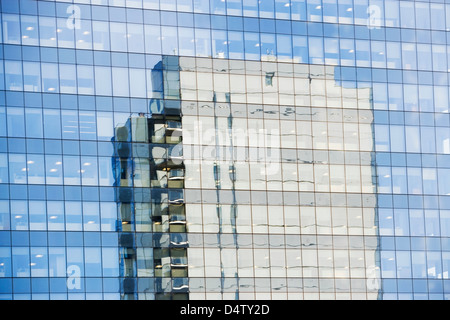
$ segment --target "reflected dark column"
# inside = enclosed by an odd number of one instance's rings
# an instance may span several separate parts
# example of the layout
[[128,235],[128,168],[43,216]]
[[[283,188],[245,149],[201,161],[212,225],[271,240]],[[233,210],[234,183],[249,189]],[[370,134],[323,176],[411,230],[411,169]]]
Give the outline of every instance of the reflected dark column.
[[[221,145],[218,121],[218,117],[215,111],[214,124],[216,133],[215,138],[215,153],[216,159],[214,163],[213,170],[216,192],[216,212],[219,223],[219,232],[217,235],[217,242],[221,251],[224,247],[222,240],[222,235],[231,232],[233,237],[233,244],[234,248],[238,248],[237,237],[237,229],[236,222],[238,211],[238,206],[236,198],[236,172],[235,159],[232,129],[233,131],[233,117],[231,112],[230,97],[230,93],[226,93],[226,104],[230,112],[227,121],[227,136],[228,154],[229,158],[227,160],[227,152],[221,153]],[[229,219],[223,211],[221,195],[222,185],[222,170],[228,171],[229,176],[231,183],[231,187],[232,201],[230,206]],[[228,290],[230,286],[234,286],[236,289],[234,293],[234,299],[239,301],[239,277],[236,270],[234,277],[234,283],[227,278],[224,271],[226,266],[221,258],[221,286],[222,290]],[[220,107],[216,100],[216,93],[214,93],[215,110]],[[224,226],[230,226],[232,230],[224,231]]]
[[154,299],[158,300],[185,299],[189,298],[186,222],[184,194],[184,184],[185,168],[183,163],[181,114],[180,105],[178,59],[174,57],[165,57],[157,64],[152,72],[153,88],[165,99],[152,99],[149,104],[149,112],[131,116],[124,125],[116,127],[114,140],[115,154],[113,161],[113,168],[115,176],[116,198],[119,210],[117,227],[119,234],[120,258],[121,296],[122,300],[141,300]]

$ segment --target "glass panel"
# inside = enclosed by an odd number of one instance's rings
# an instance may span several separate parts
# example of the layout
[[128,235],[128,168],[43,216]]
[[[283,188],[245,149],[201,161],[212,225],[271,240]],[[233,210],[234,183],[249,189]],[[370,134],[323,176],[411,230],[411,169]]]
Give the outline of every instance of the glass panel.
[[110,96],[112,95],[111,74],[111,68],[109,67],[103,67],[95,66],[95,91],[96,95]]
[[82,157],[81,160],[81,170],[80,170],[82,178],[82,184],[85,185],[89,185],[94,186],[98,185],[98,171],[97,158],[93,157]]
[[11,218],[11,229],[14,230],[28,230],[29,228],[28,204],[27,201],[12,201],[10,202],[11,210],[10,208]]
[[161,54],[161,33],[160,26],[149,25],[145,25],[145,52],[148,54]]
[[196,56],[201,57],[210,57],[211,55],[211,35],[210,30],[206,29],[196,29],[195,35],[196,39]]
[[127,35],[126,24],[124,23],[110,23],[111,43],[111,50],[114,51],[126,52],[127,50]]
[[21,44],[21,34],[20,29],[19,16],[17,15],[3,14],[2,18],[3,22],[3,40],[5,43],[12,44]]
[[102,50],[109,51],[110,49],[110,43],[109,24],[106,22],[96,21],[92,21],[93,35],[92,33],[93,39],[93,46],[94,50]]
[[30,154],[27,158],[27,162],[28,182],[30,184],[45,184],[45,173],[44,156],[42,155],[36,155]]
[[22,67],[22,63],[18,61],[5,61],[5,76],[6,86],[7,90],[18,91],[23,91]]
[[40,92],[41,90],[41,82],[40,65],[39,63],[31,62],[24,62],[23,65],[24,86],[24,90],[27,91],[36,92]]
[[79,157],[73,156],[65,156],[63,157],[64,169],[64,184],[67,185],[80,185],[80,176],[81,172],[80,165],[80,161]]
[[[47,216],[48,230],[57,230],[61,231],[64,230],[65,223],[64,207],[64,203],[61,201],[47,201]],[[61,181],[60,184],[62,184],[62,177],[60,177]]]
[[144,34],[142,25],[132,24],[128,24],[127,27],[127,32],[126,36],[128,39],[128,51],[130,52],[134,52],[143,53],[144,51]]
[[58,65],[56,64],[46,63],[42,63],[41,65],[42,83],[42,88],[44,92],[54,93],[58,93],[59,91]]
[[113,95],[116,96],[125,96],[125,97],[129,96],[129,85],[128,70],[125,68],[114,68],[116,67],[112,68],[113,91]]
[[12,259],[13,271],[12,273],[13,277],[20,277],[18,278],[26,277],[30,277],[30,258],[29,249],[24,247],[13,247],[12,250]]
[[78,49],[92,49],[92,25],[91,21],[87,20],[83,20],[79,19],[78,25],[75,29],[75,33],[76,47]]
[[[21,16],[22,38],[22,44],[25,45],[32,45],[36,46],[39,45],[38,21],[37,17],[25,15]],[[3,20],[5,20],[4,17]]]
[[65,248],[51,247],[50,246],[48,255],[49,257],[49,276],[52,277],[63,277],[67,276],[66,259],[66,255]]
[[0,248],[0,266],[1,264],[0,273],[0,278],[10,277],[12,276],[11,271],[12,267],[11,262],[11,250],[8,248]]
[[56,19],[54,18],[48,17],[44,17],[40,16],[39,19],[40,44],[40,45],[45,46],[56,47],[57,44],[56,39],[57,41],[56,30]]
[[11,137],[25,137],[25,124],[24,109],[22,108],[7,108],[7,118],[8,136]]
[[47,216],[46,207],[46,203],[43,201],[30,201],[29,205],[30,225],[30,230],[46,230],[47,228],[47,222],[46,220]]
[[77,78],[78,90],[78,94],[86,94],[90,95],[94,94],[94,76],[93,67],[91,66],[82,66],[78,65],[77,68]]
[[195,44],[194,29],[192,28],[178,28],[178,38],[179,42],[178,46],[179,50],[179,54],[182,56],[194,56],[195,54]]

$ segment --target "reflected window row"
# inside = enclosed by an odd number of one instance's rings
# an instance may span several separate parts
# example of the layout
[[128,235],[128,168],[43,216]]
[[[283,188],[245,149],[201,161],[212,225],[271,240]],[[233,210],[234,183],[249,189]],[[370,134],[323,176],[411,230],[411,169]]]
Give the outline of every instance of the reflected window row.
[[[132,0],[128,1],[122,0],[81,0],[75,2],[79,14],[84,17],[98,16],[119,21],[142,19],[142,9],[162,10],[161,17],[170,16],[173,11],[185,13],[183,17],[188,17],[190,12],[202,16],[201,14],[214,14],[220,19],[221,15],[249,17],[257,17],[270,19],[291,20],[365,25],[369,24],[373,27],[398,27],[440,30],[445,30],[449,17],[449,5],[416,1],[412,3],[395,1],[373,1],[370,5],[375,6],[377,11],[377,16],[374,21],[368,22],[367,11],[369,7],[369,2],[359,2],[354,4],[350,1],[339,1],[333,0],[324,2],[315,0],[276,0],[263,3],[235,0],[224,2],[214,0],[198,2],[190,0],[167,1],[151,0]],[[43,1],[36,3],[26,0],[21,0],[20,3],[2,5],[2,11],[8,13],[39,14],[47,16],[67,17],[67,10],[71,8],[71,4],[58,2],[54,3]],[[141,13],[140,18],[130,18],[129,15]]]
[[254,190],[283,191],[304,191],[329,192],[336,193],[340,192],[357,193],[374,193],[374,186],[372,180],[373,175],[371,166],[334,165],[306,164],[293,164],[274,162],[267,163],[255,162],[239,162],[235,164],[232,177],[224,169],[219,172],[220,176],[214,176],[214,168],[223,168],[227,167],[227,162],[222,162],[218,165],[214,165],[212,161],[201,161],[202,177],[199,176],[199,164],[187,164],[186,178],[186,188],[190,189],[194,188],[213,189],[219,183],[222,190]]
[[[396,208],[394,209],[380,208],[378,211],[380,227],[380,235],[385,236],[407,237],[411,236],[416,237],[436,237],[435,239],[431,238],[427,239],[427,247],[431,250],[445,250],[447,239],[443,239],[442,248],[438,237],[450,237],[450,212],[447,210],[438,210],[428,209],[424,210]],[[415,239],[414,245],[425,247],[424,239]],[[391,242],[386,242],[386,247],[392,247]],[[398,240],[400,244],[403,238]],[[386,240],[392,240],[390,237]]]
[[13,277],[18,278],[39,277],[57,277],[68,278],[72,275],[75,277],[119,277],[119,253],[117,248],[87,247],[69,247],[65,248],[59,247],[14,247],[12,248],[0,248],[0,278],[6,278]]
[[[338,87],[334,78],[326,79],[315,79],[309,85],[306,73],[301,78],[280,76],[265,76],[265,84],[258,75],[197,73],[181,71],[181,93],[186,111],[190,114],[197,109],[189,101],[205,101],[205,103],[199,102],[198,114],[208,115],[208,111],[201,109],[212,101],[237,104],[243,103],[254,104],[276,105],[280,104],[289,106],[284,112],[289,114],[294,105],[303,106],[339,108],[350,109],[355,108],[370,109],[363,97],[364,92],[360,90],[359,102],[354,91]],[[124,97],[132,97],[132,109],[143,111],[147,109],[145,98],[161,99],[163,94],[162,87],[153,80],[158,78],[175,76],[172,71],[117,68],[76,65],[29,62],[22,62],[5,60],[6,89],[13,91],[62,93],[60,105],[63,109],[77,109],[78,103],[76,94],[101,95],[105,98],[98,98],[97,105],[101,102],[104,106],[96,106],[100,110],[111,109],[107,96]],[[447,86],[431,85],[432,81],[426,84],[399,84],[373,83],[374,109],[384,110],[428,113],[432,112],[447,113],[449,94]],[[20,94],[15,98],[12,93],[8,93],[8,100],[17,105],[23,105],[24,101]],[[129,101],[119,101],[115,100],[115,110],[122,108],[126,111],[130,110]],[[27,104],[41,106],[40,96],[32,97],[27,93]],[[80,102],[87,102],[86,109],[93,109],[94,100],[84,96],[79,96]],[[126,85],[119,86],[119,79],[126,79]],[[67,67],[72,70],[72,76],[63,70]],[[77,69],[85,70],[77,75]],[[132,81],[139,81],[138,86]],[[33,72],[27,68],[32,66]],[[59,100],[59,96],[52,97]],[[275,71],[269,74],[275,75]]]
[[[393,226],[383,220],[383,230],[379,232],[381,235],[379,244],[382,250],[391,251],[412,251],[433,252],[431,251],[447,252],[448,244],[450,238],[445,236],[441,237],[435,234],[429,234],[431,228],[427,228],[426,232],[427,232],[426,236],[416,236],[416,234],[424,235],[424,231],[420,230],[422,226],[411,228],[411,236],[394,236],[394,232],[388,229]],[[408,232],[407,228],[405,228],[401,224],[398,229],[399,230],[398,234],[403,234],[404,231]],[[414,211],[411,215],[411,221],[417,221],[417,211]],[[431,214],[427,212],[427,220]],[[397,226],[400,223],[396,222]],[[383,219],[387,216],[385,215]]]
[[[259,162],[267,155],[275,156],[274,162],[306,164],[355,165],[370,165],[376,159],[376,164],[382,167],[386,166],[399,167],[449,168],[447,152],[435,153],[417,153],[420,146],[418,140],[414,146],[408,143],[412,140],[407,137],[408,142],[407,147],[409,152],[395,152],[389,153],[380,151],[375,155],[371,152],[328,150],[318,150],[286,148],[279,148],[271,151],[265,148],[238,146],[233,146],[233,152],[228,151],[227,145],[218,147],[223,153],[218,154],[204,146],[184,144],[185,155],[190,157],[185,162],[190,165],[198,165],[203,162],[208,163],[215,159],[215,155],[219,156],[217,160],[224,163],[229,160],[239,161],[243,163],[250,161]],[[0,151],[3,153],[8,151],[11,156],[16,155],[20,157],[26,157],[25,152],[31,157],[44,155],[48,156],[65,155],[70,156],[95,157],[99,159],[106,157],[110,158],[114,156],[114,146],[111,142],[96,141],[56,140],[44,139],[0,138]],[[0,167],[9,168],[4,153],[1,157]],[[438,127],[438,140],[440,140],[439,135],[445,136],[446,128],[440,131]],[[377,147],[386,149],[386,144],[378,143]],[[416,148],[416,152],[412,152],[411,148]],[[443,143],[442,148],[447,145]],[[7,175],[7,171],[2,173]]]
[[448,273],[449,269],[450,257],[448,252],[441,253],[439,252],[428,252],[406,251],[390,251],[384,250],[380,252],[381,258],[381,274],[382,278],[391,278],[402,279],[406,278],[421,279],[425,278],[432,279],[449,279]]
[[[339,90],[335,91],[336,96],[331,96],[331,92],[325,94],[327,87],[331,86],[331,82],[316,82],[312,99],[317,99],[321,96],[326,95],[325,104],[320,103],[315,106],[282,106],[265,103],[230,103],[224,102],[214,103],[200,100],[184,101],[180,103],[169,104],[168,100],[156,100],[163,106],[171,107],[178,106],[185,117],[207,117],[214,117],[223,118],[231,116],[235,118],[293,120],[339,122],[354,122],[383,124],[449,127],[449,118],[447,109],[443,107],[447,102],[448,91],[446,87],[436,86],[386,85],[378,83],[373,83],[376,98],[373,112],[366,109],[354,110],[359,105],[343,105],[336,103],[343,99],[351,98],[349,91],[343,97]],[[125,122],[130,113],[148,112],[149,105],[153,104],[155,100],[139,99],[115,98],[104,96],[98,97],[70,95],[42,95],[38,93],[26,93],[6,91],[7,107],[17,111],[10,114],[24,117],[24,111],[19,111],[20,107],[28,106],[27,114],[42,117],[43,112],[60,116],[62,108],[65,115],[77,118],[74,114],[79,113],[82,121],[94,115],[115,118],[116,125]],[[0,120],[3,125],[0,132],[6,132],[6,125],[5,92],[0,92]],[[404,107],[403,87],[409,102]],[[24,119],[19,119],[18,127],[23,126]],[[310,90],[305,90],[305,97],[311,94]],[[388,113],[386,105],[391,106]],[[416,105],[421,104],[420,110]]]
[[[5,60],[4,65],[5,82],[0,85],[10,91],[38,92],[89,95],[158,99],[162,99],[164,93],[167,99],[176,99],[175,90],[178,96],[180,76],[178,71],[150,70],[134,68],[96,66],[32,62]],[[336,107],[355,108],[357,101],[355,93],[348,90],[337,87],[334,78],[314,80],[312,87],[305,73],[301,79],[275,76],[275,71],[265,75],[264,84],[260,75],[224,74],[198,73],[186,71],[181,73],[181,93],[183,100],[192,101],[210,101],[261,104],[264,96],[264,104],[276,104],[294,105],[294,100],[300,105],[319,107],[325,106],[326,96],[330,101],[330,107]],[[75,97],[65,96],[65,103],[72,108],[76,105]],[[173,87],[161,85],[164,79],[174,80]],[[350,100],[340,101],[344,97]],[[361,96],[361,105],[364,98]],[[249,92],[243,91],[244,87]]]
[[448,128],[444,127],[415,126],[387,125],[374,125],[375,141],[375,150],[381,152],[410,153],[433,154],[446,154],[450,153],[448,142],[449,140],[449,133]]
[[110,157],[100,157],[102,158],[93,157],[64,156],[11,154],[7,158],[7,154],[1,154],[0,175],[0,183],[20,184],[53,185],[75,185],[98,186],[113,186],[115,180]]
[[[287,137],[294,136],[298,132],[304,135],[308,133],[303,130],[313,131],[316,137],[319,130],[324,136],[329,127],[335,131],[358,131],[368,126],[373,122],[373,116],[370,110],[343,109],[333,108],[289,107],[276,112],[277,107],[272,105],[248,105],[248,112],[245,105],[229,107],[218,105],[224,109],[222,114],[212,117],[203,110],[211,105],[206,104],[197,109],[201,116],[186,115],[181,118],[185,128],[172,128],[174,136],[182,132],[184,140],[192,143],[199,144],[194,138],[198,138],[200,129],[208,136],[213,135],[214,129],[225,130],[232,129],[248,136],[249,132],[272,134],[282,135]],[[91,140],[110,141],[115,133],[113,128],[124,124],[130,113],[78,110],[18,107],[0,107],[0,136],[7,136],[11,138],[36,138],[75,140]],[[239,115],[228,123],[228,117],[233,114]],[[140,140],[132,142],[149,142],[149,137]],[[181,137],[177,139],[169,143],[180,142]],[[205,139],[204,144],[208,144],[211,139]],[[195,113],[192,105],[189,113]],[[352,126],[351,130],[346,126]],[[222,137],[226,135],[221,132]],[[425,115],[433,115],[429,113]]]
[[293,234],[300,233],[304,234],[337,235],[375,235],[377,231],[375,224],[375,210],[371,208],[320,207],[288,206],[283,207],[268,205],[237,205],[237,217],[233,216],[235,205],[220,204],[221,217],[217,216],[216,205],[212,204],[186,204],[187,231],[191,233],[233,233],[234,229],[240,234],[244,233],[263,234]]
[[[155,293],[168,293],[171,288],[180,288],[184,286],[189,286],[193,295],[198,297],[200,293],[219,294],[223,292],[224,294],[237,293],[239,292],[240,296],[252,295],[256,293],[271,296],[271,292],[292,293],[306,293],[319,292],[323,293],[328,292],[341,292],[349,294],[352,286],[355,290],[354,294],[360,293],[371,292],[363,283],[364,279],[360,280],[342,279],[329,279],[306,278],[302,279],[292,278],[261,278],[253,279],[244,277],[235,279],[233,278],[226,278],[222,284],[220,278],[207,277],[209,278],[196,278],[184,279],[186,278],[170,279],[139,278],[133,280],[138,293],[147,299],[155,300]],[[16,294],[23,293],[32,293],[38,297],[37,293],[48,294],[50,288],[59,290],[50,290],[50,292],[59,292],[61,297],[74,296],[78,293],[82,297],[84,294],[97,293],[105,292],[105,296],[118,291],[118,278],[108,278],[82,277],[80,289],[74,290],[69,290],[64,287],[64,279],[52,278],[45,278],[31,279],[27,278],[19,279],[1,279],[6,292],[12,292]],[[35,289],[39,284],[42,289],[40,290]],[[52,294],[54,297],[59,296],[56,294]]]
[[[184,169],[159,170],[157,166],[151,166],[146,159],[135,158],[129,165],[145,165],[145,171],[134,171],[136,175],[132,176],[130,171],[122,171],[114,173],[111,157],[98,157],[60,156],[46,155],[0,154],[0,183],[23,184],[81,186],[114,186],[120,179],[120,186],[127,187],[162,187],[176,188],[182,185],[190,189],[200,188],[207,189],[215,189],[218,182],[223,190],[244,190],[301,191],[371,193],[375,192],[373,181],[374,174],[371,166],[348,165],[298,164],[275,162],[266,163],[253,161],[236,163],[232,176],[224,169],[217,172],[217,168],[228,168],[229,162],[220,162],[223,166],[215,164],[211,161],[189,162],[185,173]],[[449,191],[445,181],[448,169],[437,169],[441,175],[438,190],[437,178],[422,180],[422,174],[418,168],[409,168],[410,176],[405,176],[406,168],[393,168],[392,174],[387,174],[379,170],[379,190],[384,193],[391,193],[406,194],[409,180],[411,194],[422,194],[421,184],[413,186],[417,181],[423,181],[434,189],[423,189],[426,194],[449,195]],[[436,169],[427,169],[424,173],[436,174]],[[158,176],[150,181],[152,172]],[[200,164],[202,168],[202,176],[200,177]],[[215,169],[219,176],[214,175]],[[393,174],[395,180],[391,183]],[[130,167],[126,163],[125,168]]]
[[[235,291],[242,296],[247,294],[262,293],[268,294],[268,299],[270,299],[270,294],[275,292],[304,293],[320,292],[322,293],[335,291],[344,294],[367,292],[377,293],[367,288],[360,279],[321,278],[321,279],[305,277],[304,279],[289,278],[285,279],[281,278],[259,278],[251,279],[243,277],[236,279],[229,278],[225,280],[225,285],[220,284],[220,279],[212,278],[190,278],[191,297],[199,296],[196,293],[204,292],[209,293],[227,293]],[[430,292],[439,293],[443,294],[443,287],[447,288],[449,284],[449,280],[403,279],[386,279],[385,282],[390,282],[390,286],[386,286],[386,293],[397,292],[396,288],[398,283],[399,287],[410,288],[402,292],[428,293],[428,287],[432,287],[437,286],[435,290],[430,290]],[[412,285],[414,281],[414,290]]]
[[[269,234],[295,234],[348,235],[375,235],[377,231],[375,224],[375,212],[373,208],[320,207],[290,206],[220,204],[220,216],[217,215],[217,204],[186,204],[186,209],[177,205],[170,205],[163,211],[157,205],[135,204],[132,211],[123,203],[119,207],[114,203],[103,202],[99,204],[95,202],[51,201],[34,201],[12,200],[0,202],[0,226],[2,230],[33,231],[117,231],[120,223],[122,231],[151,232],[181,232],[200,233],[210,233]],[[447,226],[449,220],[444,210],[441,215],[442,225]],[[383,217],[383,232],[389,225],[390,221]],[[439,234],[446,235],[448,228],[441,230]],[[232,216],[235,211],[239,212],[237,216]]]
[[322,37],[322,32],[315,34],[311,31],[309,36],[298,35],[216,30],[195,28],[134,24],[80,20],[80,28],[73,30],[67,29],[67,19],[43,17],[23,16],[3,14],[3,32],[4,44],[25,45],[90,50],[204,57],[291,62],[394,69],[447,71],[447,47],[444,33],[439,44],[415,43],[415,37],[409,42],[403,42]]
[[31,201],[19,200],[3,201],[0,201],[0,230],[19,230],[65,231],[116,231],[118,215],[117,204],[113,202],[100,202],[54,201]]
[[[424,252],[428,251],[443,252],[449,252],[448,212],[444,211],[447,216],[441,213],[441,218],[437,210],[412,210],[409,217],[406,209],[395,209],[396,215],[393,219],[393,210],[379,209],[380,219],[380,240],[376,235],[328,234],[305,234],[300,235],[294,232],[284,234],[244,233],[220,233],[222,234],[190,232],[182,240],[176,233],[170,237],[173,241],[189,243],[189,248],[212,248],[233,249],[237,246],[242,249],[277,249],[284,248],[288,249],[335,250],[374,250],[378,248],[388,251],[416,251]],[[35,230],[25,231],[8,231],[3,230],[0,234],[0,247],[28,247],[46,246],[53,247],[98,247],[101,243],[103,247],[118,247],[118,234],[114,231],[104,231],[100,232],[90,231],[83,232],[66,230],[68,231]],[[161,233],[155,232],[137,233],[135,235],[135,241],[141,243],[142,247],[150,247],[157,244],[166,248],[170,247],[170,243],[161,243]],[[439,223],[448,226],[441,231],[439,229]],[[431,225],[425,229],[424,220]]]
[[28,294],[28,299],[36,297],[38,299],[49,299],[49,292],[51,298],[58,300],[65,300],[69,298],[80,299],[102,299],[102,296],[117,299],[119,288],[119,279],[116,277],[80,277],[78,282],[76,283],[77,287],[69,289],[65,278],[61,277],[52,277],[48,278],[42,277],[34,277],[30,279],[28,276],[23,278],[6,278],[0,279],[0,283],[3,290],[4,295],[0,295],[0,299],[4,297],[6,293],[13,293],[15,297],[19,298],[23,294]]
[[450,195],[450,186],[448,185],[450,170],[448,169],[422,168],[386,167],[377,167],[377,189],[379,193],[394,194],[403,194],[432,195],[432,194],[444,196]]
[[[163,253],[164,249],[137,248],[135,254],[137,255],[136,266],[130,266],[137,277],[166,277],[181,278],[186,277],[188,265],[190,278],[207,277],[219,277],[223,273],[225,277],[234,278],[238,273],[239,277],[306,278],[317,277],[330,278],[346,278],[350,276],[355,279],[368,277],[374,261],[368,257],[365,251],[294,249],[197,249],[188,249],[190,258],[186,258],[186,251],[181,249],[172,249],[171,256]],[[0,248],[0,278],[15,277],[19,278],[36,277],[66,277],[68,272],[76,271],[80,277],[119,277],[118,248],[72,247],[65,248],[55,247],[15,247],[11,248]],[[424,279],[449,279],[450,252],[414,251],[392,251],[382,250],[381,255],[381,276],[385,278]],[[168,262],[171,267],[164,267]]]
[[[72,231],[68,230],[54,231],[50,228],[47,230],[34,230],[26,231],[22,230],[18,231],[5,231],[8,230],[4,228],[0,233],[0,246],[5,247],[25,247],[29,246],[34,247],[42,247],[46,246],[53,247],[97,247],[101,246],[106,247],[118,247],[118,233],[113,230],[106,229],[101,231]],[[49,204],[48,206],[49,210],[53,204]]]
[[444,112],[429,112],[407,111],[394,111],[374,110],[374,123],[377,124],[408,125],[420,126],[445,127],[449,127],[449,115]]
[[[360,144],[367,147],[367,143],[362,143],[366,137],[371,140],[372,133],[366,131],[371,130],[370,119],[371,113],[367,111],[346,110],[343,114],[346,120],[354,120],[340,123],[339,110],[332,109],[327,110],[303,108],[307,112],[319,111],[313,117],[331,117],[336,116],[336,122],[302,121],[296,122],[270,119],[251,119],[237,118],[233,119],[233,141],[236,146],[247,146],[246,137],[252,132],[262,137],[270,134],[270,139],[266,139],[274,145],[258,147],[314,149],[353,150],[360,150]],[[0,136],[57,139],[80,140],[109,140],[113,135],[113,121],[123,121],[128,114],[98,112],[26,108],[0,108],[0,123],[5,124],[0,129]],[[378,152],[398,152],[437,154],[450,154],[449,140],[450,134],[448,126],[439,127],[395,124],[390,125],[376,124],[374,128],[375,134],[375,147]],[[225,117],[218,119],[217,126],[212,117],[199,117],[186,116],[182,118],[185,125],[183,133],[186,144],[200,144],[209,145],[215,139],[217,134],[214,128],[218,126],[220,137],[219,145],[227,145],[231,142],[225,140],[229,124]],[[200,150],[192,154],[192,148],[186,148],[194,158],[205,153]],[[200,135],[198,130],[203,130],[206,135]],[[97,148],[93,147],[95,155]],[[299,112],[302,108],[297,108]]]

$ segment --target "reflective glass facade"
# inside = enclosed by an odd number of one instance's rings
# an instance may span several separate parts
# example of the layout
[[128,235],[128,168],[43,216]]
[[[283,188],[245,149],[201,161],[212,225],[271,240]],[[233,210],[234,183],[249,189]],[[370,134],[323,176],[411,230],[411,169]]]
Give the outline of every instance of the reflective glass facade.
[[0,300],[58,299],[153,300],[322,299],[448,299],[450,295],[450,118],[449,113],[450,27],[450,1],[355,0],[0,0]]

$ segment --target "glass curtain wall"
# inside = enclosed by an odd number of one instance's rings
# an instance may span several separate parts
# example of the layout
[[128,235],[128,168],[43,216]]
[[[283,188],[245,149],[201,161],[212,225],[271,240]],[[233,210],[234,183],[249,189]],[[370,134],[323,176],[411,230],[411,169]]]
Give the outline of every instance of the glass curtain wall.
[[169,0],[3,0],[0,5],[0,299],[364,299],[449,299],[450,180],[449,55],[450,5],[447,1],[353,0]]

